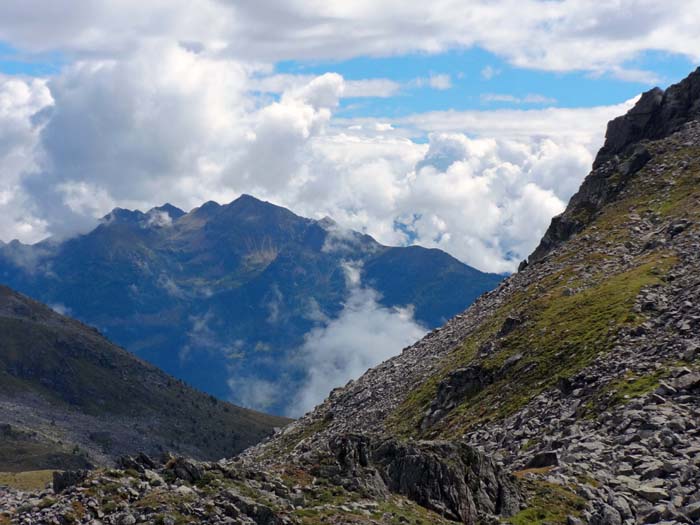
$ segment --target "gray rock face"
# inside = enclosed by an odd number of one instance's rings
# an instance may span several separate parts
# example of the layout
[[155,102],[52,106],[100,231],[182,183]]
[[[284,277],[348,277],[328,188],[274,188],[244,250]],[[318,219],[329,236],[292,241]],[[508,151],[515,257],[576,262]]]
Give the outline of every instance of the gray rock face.
[[514,478],[496,465],[492,459],[462,442],[432,441],[404,442],[394,439],[374,443],[365,435],[347,435],[336,438],[331,445],[342,471],[347,475],[357,476],[368,469],[378,472],[389,491],[402,495],[448,518],[468,524],[477,523],[479,516],[486,515],[510,516],[518,511],[521,497]]
[[478,392],[493,381],[493,377],[489,372],[478,366],[471,366],[455,370],[449,374],[447,378],[438,385],[438,391],[436,397],[431,406],[422,423],[424,429],[434,424],[442,418],[448,411],[456,406],[462,400]]
[[195,462],[185,458],[179,457],[172,460],[165,466],[166,470],[170,470],[174,475],[177,478],[190,483],[196,482],[202,479],[203,473],[202,468]]
[[557,453],[552,451],[545,451],[536,454],[530,459],[526,465],[526,468],[540,468],[552,466],[557,466],[559,463],[559,459]]
[[556,247],[589,224],[598,210],[622,191],[632,176],[651,159],[651,155],[639,141],[658,140],[678,131],[686,124],[700,117],[700,67],[682,81],[668,88],[665,92],[658,88],[646,92],[628,113],[611,121],[608,125],[605,144],[599,152],[593,165],[593,171],[587,176],[578,192],[573,196],[564,213],[554,218],[539,245],[528,259],[528,264],[540,260]]
[[669,87],[666,91],[656,88],[644,93],[635,106],[625,115],[612,120],[608,125],[605,144],[600,150],[594,163],[594,168],[599,166],[616,155],[622,153],[629,145],[644,140],[655,140],[665,137],[678,130],[686,123],[700,116],[700,67],[682,81]]

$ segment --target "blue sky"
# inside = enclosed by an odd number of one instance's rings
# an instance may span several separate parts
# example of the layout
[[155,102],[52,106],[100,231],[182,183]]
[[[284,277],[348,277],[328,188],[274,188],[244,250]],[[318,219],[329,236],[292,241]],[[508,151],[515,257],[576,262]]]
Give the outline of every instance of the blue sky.
[[66,61],[61,52],[44,53],[36,55],[20,52],[8,43],[0,41],[0,73],[11,75],[46,76],[58,73]]
[[[273,64],[275,73],[302,75],[319,75],[329,72],[340,73],[347,81],[379,78],[392,80],[402,87],[391,97],[350,97],[342,99],[337,114],[345,118],[362,117],[399,117],[421,112],[451,110],[479,110],[505,108],[584,107],[615,104],[633,97],[645,90],[657,85],[664,88],[686,76],[695,65],[687,55],[658,51],[643,51],[634,59],[620,64],[626,69],[642,71],[641,79],[621,79],[610,73],[595,73],[575,70],[559,72],[517,67],[495,54],[477,47],[467,49],[451,50],[439,53],[409,53],[400,56],[378,57],[362,56],[343,61],[315,60],[284,60]],[[9,43],[0,41],[0,74],[45,77],[55,75],[72,62],[69,56],[59,50],[36,53],[18,50]],[[437,90],[429,85],[430,76],[449,76],[449,88]]]
[[[687,56],[660,52],[645,52],[633,61],[625,63],[626,67],[646,71],[651,78],[633,81],[620,79],[609,73],[595,74],[586,71],[554,72],[515,67],[493,54],[478,48],[433,54],[411,54],[384,58],[362,57],[344,61],[326,62],[283,61],[275,65],[278,73],[305,74],[322,74],[332,70],[350,81],[368,78],[387,78],[402,84],[401,90],[394,97],[366,99],[350,98],[342,100],[340,113],[344,117],[395,117],[427,111],[537,107],[549,106],[580,107],[615,104],[633,97],[641,92],[657,85],[663,88],[685,77],[694,65]],[[451,87],[437,92],[428,85],[415,86],[415,79],[427,79],[432,75],[449,75]],[[489,95],[509,95],[520,100],[490,100]],[[542,101],[527,102],[528,95],[542,96]]]

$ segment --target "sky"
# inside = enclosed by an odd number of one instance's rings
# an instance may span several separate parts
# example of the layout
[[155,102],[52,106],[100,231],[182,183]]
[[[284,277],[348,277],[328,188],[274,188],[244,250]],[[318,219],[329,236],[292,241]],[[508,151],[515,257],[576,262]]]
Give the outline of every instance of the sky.
[[397,0],[236,0],[75,0],[71,1],[5,0],[0,5],[0,240],[32,243],[49,236],[59,239],[89,230],[114,207],[146,209],[168,202],[188,210],[210,199],[225,204],[245,192],[313,218],[332,217],[342,226],[366,232],[385,244],[438,247],[482,271],[510,272],[533,250],[554,215],[560,213],[585,176],[604,137],[606,121],[625,112],[641,92],[681,80],[700,61],[700,0],[613,0],[602,2],[575,0],[435,0],[428,2]]
[[698,61],[700,2],[623,0],[600,3],[570,0],[382,2],[157,0],[144,4],[133,0],[82,0],[47,4],[37,0],[6,0],[0,7],[0,240],[34,242],[51,235],[60,238],[91,229],[113,206],[146,209],[167,201],[189,210],[207,200],[227,202],[247,192],[311,217],[333,216],[341,225],[364,231],[389,245],[414,243],[442,248],[468,264],[487,271],[509,272],[533,249],[552,216],[561,211],[586,174],[609,119],[625,111],[639,93],[656,85],[664,87],[688,74]]

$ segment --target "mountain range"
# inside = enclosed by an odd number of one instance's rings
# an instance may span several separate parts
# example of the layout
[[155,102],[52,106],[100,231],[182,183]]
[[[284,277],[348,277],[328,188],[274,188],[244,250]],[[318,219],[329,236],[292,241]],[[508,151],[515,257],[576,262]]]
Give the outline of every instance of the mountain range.
[[[540,244],[517,271],[461,313],[357,379],[333,390],[318,407],[233,458],[203,462],[184,456],[157,458],[142,454],[121,458],[116,468],[55,472],[50,487],[27,492],[10,489],[0,492],[0,519],[7,523],[212,524],[264,525],[373,524],[560,524],[573,525],[700,524],[700,104],[700,68],[677,85],[644,93],[630,111],[608,123],[606,140],[584,182],[563,213],[553,219]],[[92,330],[3,288],[6,305],[0,313],[41,327],[14,326],[6,359],[23,362],[39,344],[25,344],[23,338],[41,336],[45,327],[70,326],[89,331],[83,338],[100,337]],[[45,337],[73,370],[100,357],[82,342]],[[30,391],[64,384],[53,375],[63,364],[49,360]],[[34,380],[27,371],[45,362],[40,359],[35,366],[10,366],[10,377]],[[100,384],[118,380],[121,367],[116,367]]]
[[[372,290],[368,300],[376,308],[412,314],[411,321],[422,332],[436,327],[469,305],[476,297],[496,286],[503,276],[479,272],[437,249],[383,246],[367,235],[341,228],[330,219],[313,220],[300,217],[284,208],[244,195],[225,206],[210,201],[187,213],[169,204],[143,212],[115,208],[94,230],[59,242],[51,239],[29,246],[15,241],[0,246],[0,282],[97,328],[111,340],[172,375],[216,397],[284,414],[308,377],[308,366],[299,354],[310,333],[317,333],[342,314],[356,290]],[[360,281],[348,279],[351,269]]]
[[627,114],[609,122],[605,142],[589,175],[562,215],[554,218],[540,245],[513,275],[436,330],[347,385],[333,390],[322,404],[261,443],[228,460],[201,463],[181,456],[160,463],[144,457],[126,458],[130,468],[56,474],[51,488],[26,494],[12,489],[0,494],[7,523],[102,523],[310,524],[565,524],[569,525],[700,524],[700,168],[700,68],[677,85],[645,93]]

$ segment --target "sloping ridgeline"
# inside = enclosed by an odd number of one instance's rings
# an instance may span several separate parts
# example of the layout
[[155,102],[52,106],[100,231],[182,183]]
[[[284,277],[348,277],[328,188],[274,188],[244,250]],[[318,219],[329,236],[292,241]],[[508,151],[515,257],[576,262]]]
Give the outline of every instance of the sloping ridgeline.
[[99,328],[107,337],[169,373],[221,399],[241,399],[244,393],[236,386],[261,379],[277,385],[269,410],[282,412],[305,373],[295,360],[295,350],[304,342],[304,334],[338,316],[351,291],[343,267],[349,262],[363,270],[361,286],[376,289],[383,307],[414,305],[415,320],[427,328],[434,328],[469,305],[480,294],[495,287],[503,276],[479,272],[441,251],[419,247],[393,248],[381,245],[367,235],[340,229],[330,218],[319,221],[299,217],[288,210],[245,195],[223,207],[211,201],[188,213],[168,205],[145,212],[114,209],[95,230],[57,244],[51,240],[30,246],[14,242],[0,246],[0,282]]
[[[542,244],[523,268],[436,331],[345,387],[334,390],[322,405],[272,438],[228,462],[197,464],[198,472],[184,460],[157,468],[162,476],[195,486],[188,492],[183,487],[140,485],[135,494],[123,496],[124,507],[111,513],[115,520],[156,505],[161,518],[194,523],[481,523],[544,524],[698,523],[700,519],[700,341],[700,121],[700,70],[664,92],[652,91],[627,115],[611,122],[600,158],[563,215],[555,219]],[[141,484],[150,474],[115,477],[109,473],[97,473],[90,479],[98,497],[114,493],[113,487]],[[85,501],[84,494],[68,491],[53,510],[19,512],[25,518],[40,520]],[[187,505],[172,495],[187,492]]]
[[94,329],[72,319],[60,315],[43,305],[4,287],[0,287],[0,471],[72,468],[111,463],[117,457],[142,451],[156,456],[168,451],[203,459],[217,459],[232,455],[272,433],[274,427],[284,425],[288,420],[240,408],[197,391],[109,342]]

